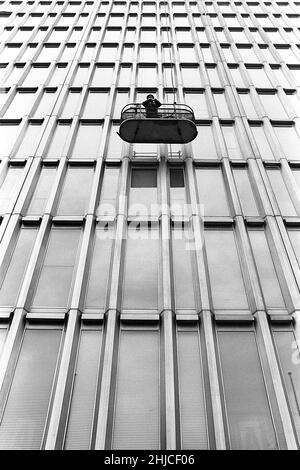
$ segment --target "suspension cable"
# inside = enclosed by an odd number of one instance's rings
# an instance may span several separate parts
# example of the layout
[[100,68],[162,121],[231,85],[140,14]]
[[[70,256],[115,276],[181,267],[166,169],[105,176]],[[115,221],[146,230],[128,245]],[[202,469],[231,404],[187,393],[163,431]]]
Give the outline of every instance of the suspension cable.
[[169,0],[165,0],[164,2],[165,14],[166,20],[168,15],[167,10],[167,5],[168,3],[169,17],[169,21],[165,23],[169,23],[166,27],[168,43],[169,55],[169,59],[171,66],[171,80],[173,96],[174,104],[176,103],[175,83],[173,66],[175,63],[175,59],[173,54],[171,41],[170,36],[170,30],[169,32],[171,20],[170,19],[170,13]]

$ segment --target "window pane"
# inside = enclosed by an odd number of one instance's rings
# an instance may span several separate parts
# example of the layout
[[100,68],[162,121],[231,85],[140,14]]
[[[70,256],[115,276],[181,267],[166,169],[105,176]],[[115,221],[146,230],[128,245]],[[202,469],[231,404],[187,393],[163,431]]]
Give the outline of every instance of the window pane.
[[197,126],[198,134],[196,138],[192,142],[193,155],[195,159],[217,159],[217,151],[215,145],[212,127],[210,126]]
[[0,448],[4,450],[13,449],[39,449],[41,445],[50,400],[62,331],[58,330],[26,329],[17,366],[15,370],[8,398],[1,423],[0,430]]
[[295,230],[289,229],[288,231],[289,237],[291,242],[297,259],[299,265],[300,267],[300,232],[299,230]]
[[114,70],[114,67],[110,66],[105,67],[105,66],[96,65],[96,66],[92,80],[92,84],[90,85],[97,87],[110,87],[112,83],[113,74]]
[[176,309],[191,309],[195,308],[194,285],[194,275],[192,267],[192,261],[191,256],[193,252],[190,248],[189,241],[186,235],[187,230],[177,229],[172,229],[172,243],[173,265],[174,286],[175,302]]
[[297,214],[293,205],[289,194],[285,184],[280,170],[267,169],[267,173],[273,190],[273,192],[279,206],[280,211],[283,216],[296,216]]
[[276,308],[285,307],[279,283],[266,239],[265,234],[262,230],[249,230],[249,236],[253,252],[258,273],[261,286],[266,304],[266,306],[272,308],[272,307]]
[[0,269],[1,276],[0,299],[0,305],[5,306],[14,306],[16,302],[30,257],[37,234],[37,229],[32,229],[22,228],[19,235],[7,269],[3,265]]
[[121,334],[119,350],[119,358],[116,389],[116,397],[112,445],[113,449],[160,449],[159,433],[159,336],[157,331],[127,331],[123,330]]
[[0,214],[4,214],[9,208],[10,203],[12,202],[16,195],[15,193],[19,183],[24,169],[23,168],[10,166],[8,170],[5,178],[0,189]]
[[70,129],[70,124],[65,124],[58,122],[51,140],[49,148],[47,154],[47,158],[60,158],[64,151],[64,145],[67,139]]
[[177,168],[170,168],[170,195],[171,209],[171,213],[175,215],[182,215],[185,213],[186,193],[185,184],[184,173],[183,169]]
[[207,119],[209,116],[206,102],[205,95],[202,91],[202,93],[198,92],[198,93],[184,93],[185,103],[188,105],[193,109],[194,113],[196,119]]
[[300,418],[299,414],[300,394],[300,376],[299,361],[300,355],[298,342],[298,348],[294,332],[291,330],[279,330],[273,332],[275,342],[279,356],[279,360],[282,372],[284,382],[287,392],[293,418],[295,423],[298,439],[300,439]]
[[204,386],[202,372],[202,362],[200,346],[200,339],[198,331],[193,328],[186,328],[181,327],[177,333],[178,363],[179,393],[181,430],[181,449],[208,449],[208,443]]
[[75,142],[72,153],[72,158],[85,158],[90,159],[98,157],[98,153],[99,147],[101,141],[102,127],[101,125],[93,125],[81,123],[78,129]]
[[40,124],[35,124],[29,123],[29,125],[27,126],[21,142],[15,155],[16,158],[27,158],[35,155],[35,153],[41,137],[43,126]]
[[[270,412],[255,337],[253,332],[231,331],[219,331],[218,334],[225,400],[230,438],[230,448],[236,450],[251,450],[255,449],[270,450],[277,450],[277,444]],[[233,355],[233,351],[239,352]]]
[[248,172],[246,169],[236,168],[233,171],[234,178],[237,188],[238,194],[242,208],[243,214],[246,216],[258,216],[259,214],[257,207],[256,202],[254,198],[253,191],[249,178]]
[[208,261],[208,267],[212,293],[213,304],[215,309],[247,309],[248,305],[243,280],[242,274],[235,241],[234,234],[231,230],[206,230],[205,235],[206,250]]
[[100,119],[104,118],[106,110],[109,93],[105,92],[94,91],[90,90],[88,94],[83,114],[83,118],[88,119]]
[[69,296],[72,280],[79,240],[81,231],[74,229],[53,229],[50,236],[42,269],[40,275],[33,303],[34,306],[43,307],[67,307]]
[[36,187],[30,202],[27,212],[27,214],[34,215],[38,215],[43,214],[47,203],[48,199],[54,180],[56,172],[56,168],[50,167],[43,167],[40,174]]
[[94,170],[93,168],[75,167],[69,167],[65,179],[60,199],[57,210],[57,215],[86,215],[87,208],[93,179]]
[[222,172],[219,168],[208,169],[206,168],[197,168],[196,173],[197,185],[199,197],[199,203],[203,205],[204,216],[229,216],[230,214]]
[[123,308],[128,309],[132,308],[137,309],[157,309],[158,305],[158,271],[159,251],[158,230],[149,230],[141,228],[141,230],[130,228],[128,231],[128,238],[126,242],[125,265],[123,291]]
[[68,118],[70,119],[74,117],[76,111],[78,115],[79,110],[78,108],[81,98],[81,96],[82,92],[80,91],[69,90],[61,115],[62,118]]
[[274,160],[274,156],[262,126],[251,126],[251,130],[253,134],[254,139],[256,143],[260,154],[263,160],[269,160],[267,159]]
[[131,178],[131,184],[129,200],[129,206],[128,213],[131,215],[139,215],[148,216],[152,214],[157,214],[157,173],[156,169],[149,169],[145,170],[139,169],[132,169]]
[[35,99],[37,95],[33,92],[25,92],[17,91],[12,101],[4,115],[5,118],[13,118],[15,119],[19,117],[23,117],[24,115],[28,115],[31,109]]
[[119,167],[107,167],[106,165],[102,181],[102,186],[101,190],[100,203],[98,207],[97,214],[100,215],[115,215],[116,211],[117,200],[118,186],[119,173],[120,171]]
[[222,126],[222,130],[229,157],[232,158],[243,158],[243,156],[240,148],[235,130],[233,126]]
[[105,230],[101,228],[97,228],[95,232],[95,238],[89,277],[85,303],[85,308],[93,308],[104,309],[106,305],[106,300],[108,287],[111,253],[113,238],[113,230]]
[[300,158],[299,150],[300,146],[300,140],[298,135],[294,127],[273,127],[286,158],[297,160],[299,160]]
[[68,450],[88,450],[90,446],[97,386],[98,373],[102,336],[102,330],[82,330],[80,338],[79,349],[76,368],[70,408],[64,448]]

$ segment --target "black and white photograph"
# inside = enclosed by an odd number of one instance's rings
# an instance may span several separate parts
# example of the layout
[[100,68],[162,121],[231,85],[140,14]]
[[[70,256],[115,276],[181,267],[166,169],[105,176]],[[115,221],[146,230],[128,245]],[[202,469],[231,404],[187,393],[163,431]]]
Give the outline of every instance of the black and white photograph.
[[41,455],[57,455],[49,451],[82,451],[77,456],[96,454],[97,465],[129,467],[198,467],[209,451],[300,450],[300,0],[0,0],[0,451],[48,451]]

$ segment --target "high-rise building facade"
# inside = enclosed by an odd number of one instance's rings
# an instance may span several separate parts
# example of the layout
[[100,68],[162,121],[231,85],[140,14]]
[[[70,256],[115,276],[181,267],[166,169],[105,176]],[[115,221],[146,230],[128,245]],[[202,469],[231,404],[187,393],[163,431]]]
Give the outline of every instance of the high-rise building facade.
[[[297,449],[300,441],[300,118],[300,2],[267,0],[155,1],[66,1],[0,1],[0,241],[0,449]],[[198,137],[187,145],[128,144],[119,138],[120,111],[127,103],[143,101],[150,92],[164,103],[185,103],[194,108]]]

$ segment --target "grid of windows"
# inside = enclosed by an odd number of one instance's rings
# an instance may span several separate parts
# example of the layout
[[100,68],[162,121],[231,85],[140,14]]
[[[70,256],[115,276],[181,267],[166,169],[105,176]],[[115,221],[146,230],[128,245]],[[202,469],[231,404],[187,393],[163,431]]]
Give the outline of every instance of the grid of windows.
[[[41,1],[0,1],[0,339],[0,380],[0,448],[131,448],[194,449],[299,448],[299,364],[300,258],[300,115],[300,2],[290,1],[179,1],[167,0]],[[121,110],[128,102],[142,102],[150,91],[162,102],[181,102],[193,107],[199,136],[189,145],[126,144],[117,136]],[[232,343],[239,352],[239,361],[231,362]],[[40,371],[45,375],[44,386],[36,379]],[[21,406],[24,389],[26,406]]]

